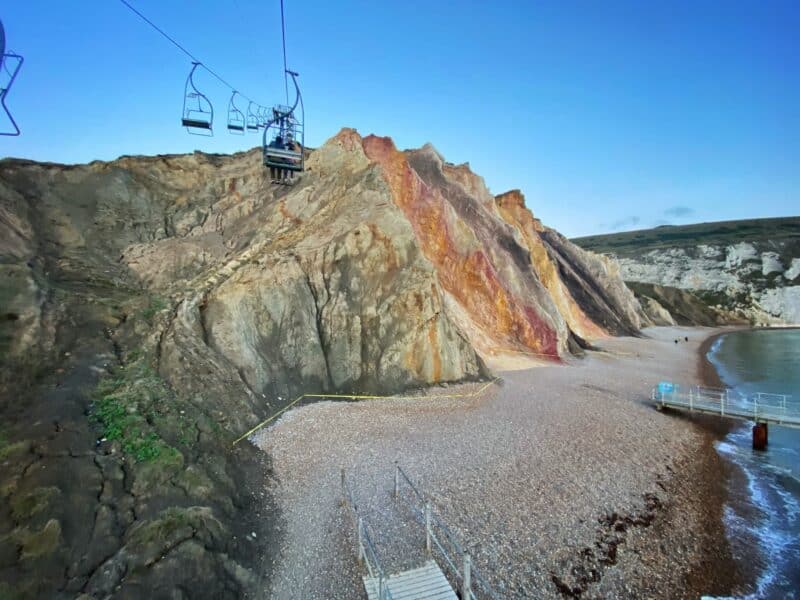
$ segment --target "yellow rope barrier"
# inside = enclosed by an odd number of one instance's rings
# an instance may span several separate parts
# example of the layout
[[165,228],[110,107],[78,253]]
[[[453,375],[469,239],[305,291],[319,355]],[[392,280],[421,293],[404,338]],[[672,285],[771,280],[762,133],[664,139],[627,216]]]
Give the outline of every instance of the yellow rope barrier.
[[431,399],[460,398],[476,397],[481,394],[501,378],[495,377],[476,391],[471,393],[451,394],[434,395],[400,396],[360,395],[334,394],[325,394],[309,393],[299,396],[284,407],[250,430],[242,435],[233,442],[233,446],[265,426],[297,403],[306,398],[355,399],[353,400],[385,399],[408,400]]

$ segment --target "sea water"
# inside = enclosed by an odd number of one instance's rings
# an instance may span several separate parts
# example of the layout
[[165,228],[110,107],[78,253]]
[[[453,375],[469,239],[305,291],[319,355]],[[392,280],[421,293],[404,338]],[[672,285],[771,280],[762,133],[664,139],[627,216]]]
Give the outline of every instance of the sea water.
[[[741,546],[745,539],[756,539],[765,563],[751,592],[746,599],[800,598],[800,430],[769,424],[767,449],[763,451],[752,450],[752,422],[739,425],[717,444],[717,450],[741,468],[747,481],[747,497],[757,510],[747,510],[732,503],[725,507],[725,525],[734,555],[746,555]],[[724,335],[716,340],[708,354],[725,385],[746,394],[761,392],[792,395],[788,401],[800,407],[800,329],[773,330],[739,331]]]

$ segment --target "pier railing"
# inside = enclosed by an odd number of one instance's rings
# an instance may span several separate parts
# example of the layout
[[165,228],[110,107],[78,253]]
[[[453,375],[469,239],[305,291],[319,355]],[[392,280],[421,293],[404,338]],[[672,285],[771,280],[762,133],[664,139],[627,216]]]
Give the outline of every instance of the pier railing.
[[800,427],[800,403],[792,401],[789,395],[760,392],[746,395],[731,389],[696,386],[683,387],[676,384],[662,382],[652,389],[651,399],[662,407],[669,407],[730,417],[752,420],[757,422],[772,423],[795,427]]
[[484,598],[495,600],[499,598],[496,593],[473,564],[471,556],[456,540],[455,536],[433,509],[431,503],[421,492],[399,465],[395,463],[394,488],[394,496],[397,501],[401,497],[401,486],[405,485],[410,489],[412,501],[408,502],[409,508],[424,525],[426,533],[426,550],[429,555],[437,554],[442,559],[450,574],[456,580],[462,600],[480,600]]

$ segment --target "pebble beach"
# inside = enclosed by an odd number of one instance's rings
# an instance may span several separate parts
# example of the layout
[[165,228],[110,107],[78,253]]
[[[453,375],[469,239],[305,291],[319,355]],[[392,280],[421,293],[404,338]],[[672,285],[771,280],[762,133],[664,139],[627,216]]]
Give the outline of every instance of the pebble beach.
[[713,443],[724,431],[715,423],[699,424],[677,415],[657,411],[649,400],[650,390],[661,379],[688,384],[704,382],[700,346],[717,330],[701,328],[666,327],[645,329],[641,338],[606,338],[583,358],[498,373],[498,381],[428,389],[423,399],[392,398],[354,402],[318,402],[294,408],[250,439],[270,456],[275,476],[270,490],[279,508],[279,543],[265,578],[272,583],[263,592],[267,598],[366,598],[356,551],[352,514],[342,498],[342,470],[384,569],[392,574],[425,561],[425,531],[410,509],[411,494],[394,499],[394,464],[398,463],[430,502],[433,510],[472,557],[475,568],[501,598],[628,598],[651,597],[689,598],[732,593],[744,575],[734,567],[721,520],[728,469],[713,450]]

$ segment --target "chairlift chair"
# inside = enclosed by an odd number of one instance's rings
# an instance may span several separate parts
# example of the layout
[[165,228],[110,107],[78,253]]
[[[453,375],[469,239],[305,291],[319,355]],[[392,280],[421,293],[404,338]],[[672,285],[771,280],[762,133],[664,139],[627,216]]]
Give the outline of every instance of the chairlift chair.
[[287,70],[286,73],[291,76],[295,89],[296,97],[292,106],[275,105],[272,110],[272,115],[265,128],[263,136],[263,161],[265,166],[295,172],[302,172],[304,168],[304,110],[302,98],[297,80],[298,73]]
[[259,107],[257,106],[256,112],[253,112],[253,107],[254,103],[251,101],[248,105],[246,123],[246,129],[249,131],[258,131],[260,122],[258,114]]
[[186,81],[185,88],[182,118],[182,124],[191,135],[213,136],[213,106],[206,96],[199,91],[196,87],[193,80],[193,75],[197,67],[202,64],[198,62],[193,62],[193,66]]
[[19,136],[21,132],[8,108],[5,103],[6,98],[11,88],[24,60],[22,56],[11,52],[6,53],[5,44],[5,31],[1,20],[0,23],[0,107],[6,115],[14,131],[0,130],[0,135],[7,136]]
[[266,107],[260,106],[258,111],[259,125],[260,128],[265,128],[269,120],[269,114],[270,110]]
[[227,128],[229,132],[235,135],[244,135],[246,123],[245,117],[241,110],[238,109],[235,104],[235,97],[239,92],[234,91],[229,101],[228,110]]

